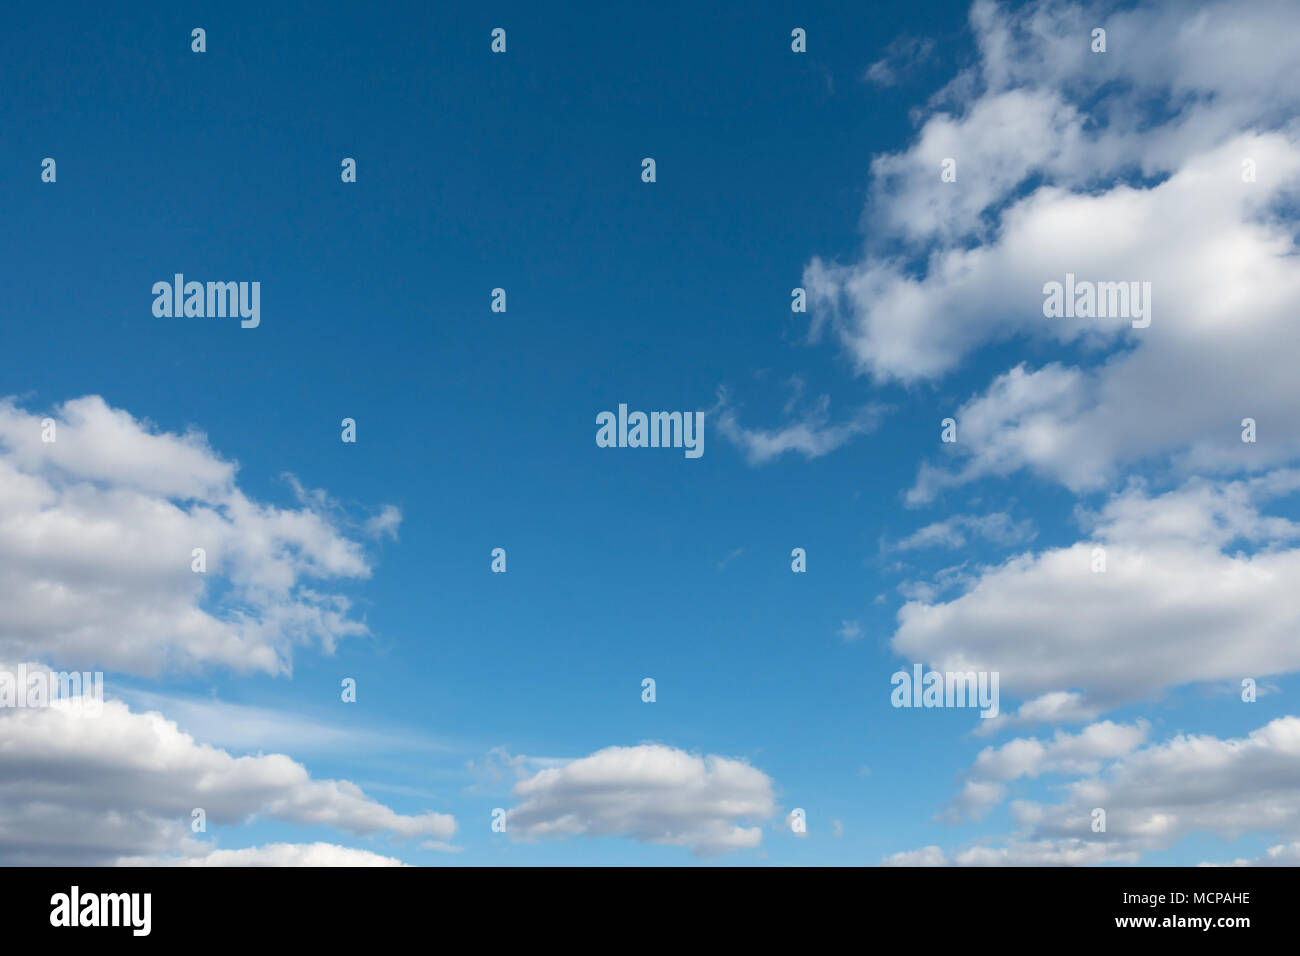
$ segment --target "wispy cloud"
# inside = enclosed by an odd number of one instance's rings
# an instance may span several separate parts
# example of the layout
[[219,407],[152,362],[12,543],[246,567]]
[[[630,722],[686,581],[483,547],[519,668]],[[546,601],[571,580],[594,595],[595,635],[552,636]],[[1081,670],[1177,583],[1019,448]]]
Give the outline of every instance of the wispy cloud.
[[741,425],[735,408],[731,405],[729,393],[720,388],[717,405],[709,413],[715,416],[718,428],[722,435],[743,452],[748,463],[755,466],[765,464],[790,452],[796,452],[809,459],[821,457],[834,451],[856,436],[868,433],[879,427],[887,407],[874,403],[862,406],[841,422],[831,422],[829,395],[822,395],[808,408],[800,413],[788,402],[783,414],[787,421],[773,429],[748,428]]
[[901,83],[932,58],[935,45],[932,39],[903,36],[896,39],[887,46],[883,57],[870,65],[865,72],[863,79],[880,87],[889,87]]
[[979,538],[1001,545],[1008,546],[1019,544],[1032,540],[1037,534],[1032,521],[1028,519],[1016,522],[1006,513],[998,512],[985,515],[959,514],[926,526],[902,539],[892,546],[894,550],[904,551],[932,548],[956,549],[965,548],[972,539]]

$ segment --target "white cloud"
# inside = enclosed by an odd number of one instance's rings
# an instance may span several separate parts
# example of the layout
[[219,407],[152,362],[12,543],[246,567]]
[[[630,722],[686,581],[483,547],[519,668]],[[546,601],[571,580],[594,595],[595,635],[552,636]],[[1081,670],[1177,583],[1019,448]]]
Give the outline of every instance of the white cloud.
[[398,838],[449,838],[456,830],[455,818],[442,813],[400,814],[372,800],[348,780],[314,780],[303,766],[282,753],[239,757],[199,742],[157,712],[133,713],[120,700],[108,699],[99,717],[78,716],[68,707],[0,708],[0,861],[9,864],[106,864],[124,856],[197,856],[212,850],[190,833],[191,810],[202,807],[209,824],[240,824],[257,816],[302,825],[325,826],[363,836],[386,833]]
[[1000,713],[995,717],[982,720],[973,733],[979,736],[990,736],[1009,727],[1042,724],[1080,723],[1092,719],[1099,714],[1098,706],[1088,704],[1082,694],[1075,692],[1058,692],[1046,693],[1024,703],[1012,713]]
[[505,783],[512,783],[524,779],[540,770],[562,766],[570,761],[561,758],[532,756],[511,754],[507,746],[492,747],[482,758],[467,760],[465,769],[476,781],[466,789],[470,791],[499,788]]
[[1300,718],[1290,716],[1276,719],[1241,738],[1222,739],[1207,735],[1181,734],[1164,743],[1146,747],[1119,760],[1104,773],[1071,783],[1067,788],[1068,799],[1060,805],[1046,807],[1030,803],[1018,806],[1017,812],[1032,823],[1034,834],[1048,838],[1079,835],[1089,829],[1091,808],[1100,807],[1107,811],[1105,840],[1144,850],[1169,847],[1192,832],[1211,832],[1230,838],[1246,833],[1273,833],[1294,837],[1300,834]]
[[1268,848],[1264,856],[1252,859],[1240,858],[1225,864],[1209,862],[1200,864],[1200,866],[1232,866],[1236,867],[1255,866],[1285,866],[1289,867],[1300,866],[1300,842],[1294,842],[1289,844],[1276,845]]
[[[902,865],[1044,865],[1136,862],[1146,853],[1168,849],[1191,835],[1210,833],[1231,841],[1245,835],[1279,836],[1294,842],[1300,835],[1300,718],[1289,716],[1274,720],[1243,737],[1224,739],[1202,734],[1179,734],[1164,742],[1133,749],[1134,736],[1143,728],[1101,725],[1073,737],[1059,737],[1041,750],[1036,741],[1014,741],[999,749],[986,751],[985,768],[988,779],[1010,780],[1047,771],[1088,775],[1063,785],[1064,801],[1055,805],[1020,800],[1011,804],[1012,819],[1020,829],[996,847],[990,839],[949,854],[934,846],[898,854],[886,861]],[[1296,853],[1294,845],[1274,847],[1264,861],[1285,865]],[[1105,832],[1092,831],[1095,809],[1105,810]]]
[[369,536],[377,538],[388,537],[396,539],[398,529],[402,520],[401,510],[392,505],[384,505],[379,513],[366,520],[363,527],[365,531]]
[[[1262,513],[1261,503],[1295,488],[1296,472],[1280,471],[1255,480],[1224,483],[1197,481],[1153,497],[1138,483],[1108,500],[1099,514],[1082,516],[1093,528],[1093,539],[1013,557],[998,565],[981,569],[960,595],[948,601],[911,600],[900,609],[892,647],[904,659],[927,662],[939,670],[999,672],[1002,693],[1031,701],[1014,719],[1091,716],[1122,703],[1156,698],[1167,689],[1189,683],[1275,676],[1300,670],[1300,594],[1293,585],[1300,577],[1300,550],[1281,545],[1300,536],[1300,525]],[[1104,547],[1106,571],[1093,573],[1093,549]]]
[[1077,840],[1032,841],[1016,841],[1003,846],[971,846],[950,855],[937,846],[931,845],[915,851],[906,851],[891,855],[881,863],[886,866],[1090,866],[1113,862],[1132,864],[1137,862],[1138,855],[1131,852],[1117,852],[1104,844]]
[[[911,147],[873,160],[865,254],[853,265],[810,261],[803,280],[810,293],[813,338],[830,327],[860,371],[879,380],[908,383],[942,378],[982,346],[1014,339],[1070,349],[1079,359],[1013,367],[960,407],[951,465],[924,467],[908,501],[922,504],[949,485],[1026,468],[1077,491],[1103,488],[1129,463],[1160,462],[1186,473],[1247,471],[1277,465],[1300,456],[1300,385],[1289,360],[1300,348],[1300,264],[1290,210],[1300,189],[1300,95],[1292,79],[1300,69],[1300,49],[1282,39],[1300,30],[1300,7],[1266,0],[1207,3],[1189,17],[1183,4],[1171,0],[1106,14],[1109,52],[1090,54],[1087,38],[1098,17],[1073,4],[1036,2],[1011,11],[980,1],[970,11],[981,59],[934,99]],[[1069,273],[1088,280],[1152,282],[1151,327],[1133,330],[1127,320],[1047,319],[1042,315],[1043,285]],[[1252,446],[1238,440],[1241,418],[1254,417],[1268,435]],[[939,182],[940,162],[957,159],[957,182]],[[1242,183],[1242,159],[1255,161],[1259,181]]]
[[165,714],[183,731],[211,745],[238,752],[272,750],[305,754],[373,753],[383,751],[450,751],[451,745],[404,728],[370,725],[354,716],[343,723],[321,711],[307,712],[227,702],[213,697],[203,698],[174,694],[157,693],[134,688],[124,688],[115,680],[114,691],[135,711],[157,711]]
[[985,515],[955,515],[941,521],[932,523],[907,536],[894,545],[895,550],[914,550],[928,548],[960,549],[965,547],[972,538],[982,538],[997,544],[1007,546],[1023,543],[1037,536],[1031,520],[1016,522],[1007,513],[997,512]]
[[908,75],[931,58],[934,50],[934,41],[928,38],[920,38],[904,36],[896,39],[889,44],[883,57],[870,65],[865,72],[864,79],[880,87],[889,87],[899,84]]
[[805,412],[796,415],[787,407],[787,415],[791,420],[774,429],[745,428],[740,423],[725,391],[720,394],[719,403],[711,413],[715,415],[719,432],[743,452],[749,465],[762,465],[789,452],[797,452],[809,459],[821,457],[839,448],[853,437],[873,431],[879,426],[883,410],[880,406],[870,405],[859,408],[846,421],[831,424],[829,410],[829,396],[823,395]]
[[464,847],[449,844],[444,841],[426,841],[420,844],[421,848],[446,853],[458,853],[463,852]]
[[759,846],[762,828],[741,823],[770,818],[776,811],[771,778],[743,761],[713,755],[697,756],[665,745],[645,744],[631,747],[609,747],[559,767],[547,769],[515,784],[514,793],[521,803],[507,812],[507,831],[514,839],[560,838],[578,835],[599,836],[620,835],[648,843],[689,847],[698,856]]
[[[63,403],[49,416],[56,421],[55,441],[43,441],[42,416],[23,412],[11,398],[0,402],[0,440],[5,446],[5,456],[12,468],[20,473],[56,475],[69,479],[130,487],[155,496],[185,499],[203,499],[226,493],[234,481],[236,466],[215,456],[202,433],[193,431],[178,435],[157,432],[146,422],[138,421],[123,410],[110,408],[99,396],[88,396]],[[35,489],[24,487],[20,489],[34,495]]]
[[1001,802],[1008,793],[1007,783],[1023,777],[1036,778],[1042,774],[1064,774],[1073,775],[1098,772],[1104,760],[1116,758],[1131,752],[1143,742],[1150,727],[1144,720],[1128,726],[1106,721],[1086,726],[1077,735],[1058,730],[1053,738],[1045,742],[1032,737],[1011,740],[999,747],[986,747],[966,774],[963,789],[950,803],[944,815],[951,822],[982,819],[992,807]]
[[398,867],[407,865],[396,859],[368,851],[319,842],[309,844],[274,843],[263,846],[229,850],[214,850],[203,855],[188,857],[127,857],[118,863],[124,866],[238,867]]
[[917,850],[900,852],[889,856],[882,865],[895,866],[938,866],[947,865],[947,858],[942,849],[934,844]]
[[[55,442],[42,442],[42,414],[21,411],[12,400],[0,401],[0,653],[40,659],[75,670],[111,669],[152,675],[168,670],[220,665],[239,671],[289,672],[294,645],[316,644],[328,652],[344,637],[367,633],[344,595],[321,589],[325,582],[367,578],[372,568],[361,546],[343,534],[324,495],[296,489],[303,507],[284,509],[251,501],[234,483],[235,466],[215,455],[201,435],[161,433],[93,395],[59,405],[52,415],[58,422]],[[192,550],[205,548],[207,573],[192,571]],[[389,508],[380,524],[391,532],[399,516]]]

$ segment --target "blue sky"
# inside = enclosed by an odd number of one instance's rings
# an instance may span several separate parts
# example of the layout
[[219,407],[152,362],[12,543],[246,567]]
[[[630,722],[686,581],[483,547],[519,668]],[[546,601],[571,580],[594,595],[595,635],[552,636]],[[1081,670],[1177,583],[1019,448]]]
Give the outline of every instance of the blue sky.
[[[996,383],[1012,369],[1110,371],[1117,356],[1164,350],[1169,381],[1195,376],[1198,339],[1139,338],[1137,331],[1042,332],[1037,287],[1067,270],[1026,265],[1032,280],[973,257],[985,280],[911,307],[884,287],[891,268],[930,296],[944,255],[1017,248],[1014,206],[1072,195],[1113,202],[1112,229],[1162,242],[1169,202],[1148,210],[1122,184],[1153,194],[1251,128],[1279,158],[1259,189],[1281,203],[1294,184],[1295,127],[1245,110],[1253,94],[1285,96],[1250,30],[1230,53],[1264,64],[1220,89],[1186,89],[1199,33],[1168,58],[1132,52],[1181,15],[1172,7],[922,4],[881,11],[847,3],[541,9],[524,3],[465,9],[237,4],[112,11],[64,3],[9,12],[3,78],[6,315],[0,375],[15,414],[61,419],[62,403],[93,395],[153,436],[198,432],[250,502],[316,514],[363,555],[364,573],[293,583],[343,596],[368,633],[293,646],[290,674],[214,660],[153,667],[67,640],[51,610],[47,645],[11,621],[0,658],[106,671],[109,694],[235,756],[285,752],[318,780],[348,780],[399,815],[451,814],[455,853],[380,829],[328,827],[264,807],[193,836],[213,850],[324,841],[418,864],[870,864],[913,851],[1095,838],[1013,816],[1012,799],[1057,806],[1069,781],[1137,765],[1182,732],[1237,739],[1288,715],[1295,661],[1265,636],[1237,667],[1165,675],[1161,657],[1100,648],[1114,673],[1153,668],[1144,691],[1067,667],[1017,683],[1010,644],[983,658],[963,639],[1007,625],[1035,634],[994,573],[1088,541],[1080,515],[1201,485],[1250,511],[1255,499],[1232,482],[1287,478],[1298,454],[1294,423],[1261,425],[1273,443],[1256,458],[1230,458],[1242,415],[1293,399],[1273,374],[1206,384],[1208,392],[1241,397],[1217,422],[1158,424],[1168,442],[1150,444],[1130,419],[1080,411],[1119,384],[1042,410],[997,452]],[[520,805],[516,782],[610,748],[653,744],[747,763],[771,781],[758,845],[701,854],[689,835],[660,846],[636,829],[530,840],[490,830],[492,808]],[[1092,694],[1086,715],[981,734],[974,712],[892,708],[890,674],[966,654],[1004,672],[1002,711],[1053,691]],[[978,820],[938,820],[983,748],[1074,733],[1100,721],[1145,728],[1142,739],[1073,774],[1035,765]],[[1221,801],[1148,843],[1138,821],[1108,863],[1187,864],[1255,857],[1294,838],[1299,809],[1258,830],[1205,825],[1232,816]],[[596,447],[595,414],[618,407],[708,411],[704,454]],[[189,279],[261,282],[261,323],[154,317],[150,287],[180,271]],[[1000,74],[997,30],[1044,51],[1071,39],[1088,54],[1088,25],[1114,22],[1108,65],[1059,63],[1032,81]],[[1124,623],[1180,659],[1177,589],[1137,609],[1077,591],[1064,591],[1090,609],[1111,602]],[[1238,537],[1210,549],[1226,561],[1289,556],[1290,527],[1257,528],[1224,506]],[[900,545],[914,531],[957,516],[993,516],[1021,530],[929,549]],[[1286,252],[1273,247],[1278,269],[1253,286],[1225,266],[1223,283],[1268,300],[1240,307],[1265,312],[1294,301]],[[1006,98],[1025,91],[1075,105],[1087,122],[1052,111],[1046,148],[1015,124],[1034,110]],[[997,613],[962,603],[943,626],[905,625],[903,606],[942,608],[966,594],[987,594]],[[956,117],[959,181],[943,185],[928,155],[945,144],[939,115]],[[194,602],[220,620],[235,614],[224,563]],[[940,420],[975,421],[976,451],[943,447]],[[95,562],[131,564],[141,542],[96,538]],[[908,497],[927,466],[958,475],[927,502]],[[1129,257],[1133,272],[1100,277],[1174,282],[1161,261]],[[1117,540],[1144,542],[1161,522],[1125,513]],[[390,505],[401,511],[395,535],[366,535],[362,524]],[[1223,321],[1168,308],[1152,328]],[[880,156],[898,158],[902,185],[882,192]],[[1148,377],[1156,405],[1184,406],[1179,390]],[[1271,689],[1247,706],[1235,686],[1252,675]],[[790,312],[794,286],[816,291],[810,315]],[[1278,519],[1297,517],[1284,493],[1259,508]],[[1296,612],[1282,597],[1266,629],[1288,625]],[[1255,3],[1248,24],[1294,15]],[[102,490],[119,472],[70,471]],[[1076,441],[1078,466],[1041,448]],[[200,852],[162,839],[142,855]],[[785,813],[804,808],[809,832],[792,834]],[[495,26],[509,32],[504,56],[488,50]],[[508,573],[490,573],[494,547],[508,550]],[[1133,103],[1157,116],[1155,133],[1134,120]],[[808,573],[791,573],[793,547],[807,549]],[[340,182],[342,158],[357,159],[357,183]],[[356,678],[358,702],[340,701],[342,678]],[[191,513],[202,498],[157,492]],[[792,28],[807,30],[808,52],[791,52]],[[190,52],[194,26],[207,30],[207,52]],[[641,158],[656,159],[657,182],[641,182]],[[1202,248],[1212,252],[1217,220],[1207,213]],[[345,417],[357,421],[356,444],[339,441]],[[489,310],[495,287],[507,289],[507,312]],[[642,678],[657,680],[657,701],[641,702]],[[38,175],[45,156],[57,159],[55,184]],[[922,227],[935,201],[947,226]],[[1264,230],[1254,210],[1230,222]],[[755,458],[758,436],[782,451]]]

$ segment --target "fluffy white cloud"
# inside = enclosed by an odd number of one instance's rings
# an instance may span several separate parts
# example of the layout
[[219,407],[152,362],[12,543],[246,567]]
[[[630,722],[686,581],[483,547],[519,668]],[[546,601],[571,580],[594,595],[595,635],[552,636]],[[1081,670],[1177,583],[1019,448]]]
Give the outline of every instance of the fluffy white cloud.
[[[1154,459],[1181,469],[1238,471],[1276,465],[1300,456],[1300,384],[1289,359],[1300,347],[1300,263],[1289,211],[1300,188],[1300,125],[1294,121],[1300,49],[1282,39],[1300,29],[1300,7],[1259,0],[1201,4],[1193,17],[1175,0],[1107,13],[1108,53],[1092,54],[1087,42],[1098,17],[1073,4],[1039,1],[1011,11],[982,0],[970,12],[981,58],[934,99],[910,149],[874,159],[865,256],[843,267],[814,259],[804,273],[813,308],[813,336],[829,326],[862,371],[881,381],[915,382],[944,376],[984,344],[1020,339],[1072,350],[1079,362],[1024,363],[1005,372],[959,409],[954,464],[923,468],[909,501],[922,504],[947,485],[1026,467],[1076,490],[1103,488],[1123,465]],[[1063,280],[1067,272],[1089,281],[1150,281],[1153,303],[1151,327],[1136,330],[1125,319],[1047,319],[1042,312],[1044,282]],[[1250,446],[1238,440],[1242,417],[1256,418],[1267,437]],[[941,183],[938,168],[945,157],[958,160],[957,182]],[[1258,181],[1243,183],[1242,160],[1254,162]]]
[[[998,847],[988,840],[949,854],[934,846],[898,854],[885,861],[899,865],[1041,865],[1137,862],[1144,853],[1167,849],[1193,833],[1212,833],[1229,840],[1245,835],[1281,836],[1293,842],[1300,834],[1300,717],[1278,718],[1240,738],[1221,739],[1210,735],[1180,734],[1162,743],[1132,748],[1138,729],[1106,724],[1074,737],[1061,737],[1041,750],[1035,741],[1014,741],[997,750],[985,750],[983,771],[990,779],[1012,779],[1053,767],[1055,772],[1090,774],[1063,786],[1064,802],[1052,805],[1020,800],[1011,805],[1013,820],[1021,829]],[[1295,854],[1295,844],[1273,847],[1260,863],[1286,864]],[[1098,807],[1106,812],[1106,832],[1092,832],[1093,812]]]
[[698,756],[664,745],[644,744],[631,747],[609,747],[556,768],[546,769],[516,784],[513,791],[521,803],[507,812],[508,833],[515,839],[619,835],[645,842],[689,847],[697,856],[759,846],[761,827],[740,825],[742,821],[760,821],[775,814],[772,779],[744,761],[712,755]]
[[210,824],[239,824],[257,816],[303,825],[325,826],[363,836],[386,833],[399,838],[448,839],[456,830],[455,818],[441,813],[402,815],[373,800],[347,780],[314,780],[303,766],[282,753],[239,757],[199,742],[157,712],[133,713],[120,700],[108,699],[100,716],[90,717],[62,704],[41,708],[0,708],[0,863],[109,863],[125,856],[203,855],[212,849],[190,833],[191,810],[202,807]]
[[199,856],[187,857],[144,857],[126,858],[120,861],[120,865],[129,866],[236,867],[395,867],[406,866],[400,860],[368,851],[319,842],[309,844],[295,844],[279,843],[233,850],[215,850]]
[[1092,719],[1098,715],[1100,707],[1087,701],[1083,694],[1075,692],[1049,692],[1026,702],[1012,713],[1000,713],[995,717],[982,720],[973,733],[978,736],[991,736],[1009,727],[1016,726],[1047,724],[1080,723]]
[[[1018,555],[997,566],[982,569],[960,595],[948,601],[911,600],[900,609],[892,648],[908,660],[925,662],[939,670],[999,672],[1002,692],[1030,700],[1013,721],[1034,717],[1088,717],[1121,703],[1156,697],[1166,689],[1188,683],[1274,676],[1300,670],[1300,594],[1293,585],[1300,577],[1300,549],[1282,546],[1300,536],[1300,525],[1261,512],[1261,503],[1296,490],[1297,472],[1281,470],[1253,480],[1222,483],[1196,481],[1156,497],[1136,483],[1109,500],[1098,515],[1082,514],[1094,537],[1069,546]],[[1094,547],[1104,548],[1105,573],[1093,572]]]
[[[283,509],[251,501],[235,486],[235,465],[220,458],[199,434],[168,435],[91,396],[64,403],[54,411],[56,441],[42,441],[44,415],[23,411],[11,400],[0,402],[0,653],[32,657],[75,670],[112,669],[148,674],[220,664],[238,671],[289,672],[293,646],[313,642],[329,652],[342,637],[367,633],[363,623],[351,617],[347,597],[321,590],[321,582],[367,578],[371,567],[361,546],[347,536],[327,498],[298,488],[300,508]],[[371,525],[376,534],[393,534],[400,517],[389,507]],[[206,574],[192,571],[192,550],[206,549]]]
[[1078,839],[1089,831],[1092,807],[1106,809],[1107,831],[1092,838],[1136,853],[1169,847],[1193,832],[1210,832],[1229,839],[1251,833],[1300,837],[1300,718],[1290,716],[1274,720],[1243,738],[1222,739],[1207,735],[1179,735],[1162,744],[1145,747],[1111,765],[1104,773],[1074,782],[1066,788],[1067,801],[1053,806],[1024,802],[1013,805],[1014,816],[1037,837]]
[[1032,737],[1011,740],[999,747],[985,747],[967,773],[962,791],[949,805],[944,816],[952,822],[981,818],[1008,794],[1007,783],[1023,777],[1036,778],[1042,774],[1078,774],[1099,772],[1103,760],[1116,758],[1132,751],[1142,743],[1149,729],[1145,721],[1127,725],[1105,721],[1084,727],[1077,735],[1058,730],[1053,738],[1045,742]]

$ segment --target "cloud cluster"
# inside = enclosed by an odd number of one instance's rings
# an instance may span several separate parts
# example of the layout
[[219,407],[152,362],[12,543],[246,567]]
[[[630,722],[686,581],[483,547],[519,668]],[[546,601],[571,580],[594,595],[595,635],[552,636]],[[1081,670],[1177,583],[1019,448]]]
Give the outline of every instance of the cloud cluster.
[[[938,381],[985,345],[1016,340],[1071,351],[1076,361],[1018,362],[957,409],[958,437],[953,464],[923,467],[908,501],[921,505],[954,484],[1025,468],[1077,491],[1103,488],[1125,465],[1157,461],[1181,470],[1234,472],[1278,465],[1300,455],[1300,385],[1289,360],[1300,348],[1300,263],[1289,213],[1300,185],[1300,125],[1293,118],[1300,95],[1291,79],[1300,69],[1300,50],[1282,39],[1300,29],[1300,7],[1256,0],[1201,4],[1193,17],[1176,1],[1107,14],[1108,51],[1091,53],[1088,38],[1097,18],[1072,4],[1038,1],[1013,10],[979,0],[970,11],[981,59],[935,96],[909,149],[876,157],[865,220],[869,238],[861,261],[843,266],[814,259],[804,271],[813,309],[812,335],[830,328],[860,370],[880,381]],[[1152,283],[1152,325],[1135,330],[1127,319],[1044,318],[1042,286],[1068,273],[1093,281],[1143,281]],[[1259,422],[1260,442],[1243,446],[1239,422],[1248,416]],[[940,164],[948,157],[957,160],[957,182],[940,182]],[[1256,178],[1242,181],[1247,159]]]
[[[69,669],[110,669],[152,675],[170,670],[217,666],[276,674],[290,671],[294,645],[315,644],[329,652],[341,638],[367,633],[364,624],[351,615],[348,597],[322,589],[326,582],[368,578],[372,568],[361,545],[345,533],[324,495],[299,490],[300,508],[280,508],[252,501],[235,484],[236,466],[211,451],[202,435],[162,433],[94,395],[62,403],[50,416],[56,425],[49,442],[42,415],[21,410],[12,400],[0,401],[0,653],[37,659]],[[401,516],[390,507],[373,520],[373,533],[393,534]],[[193,551],[200,547],[206,552],[206,573],[195,573]]]
[[[1076,736],[1060,735],[1048,745],[1024,739],[982,752],[972,771],[973,779],[1008,780],[1050,771],[1065,774],[1088,774],[1064,786],[1065,799],[1057,805],[1018,800],[1011,804],[1012,819],[1020,829],[997,846],[988,841],[948,853],[935,845],[890,856],[885,862],[894,865],[1086,865],[1107,862],[1135,863],[1146,853],[1168,848],[1193,833],[1212,833],[1229,840],[1248,834],[1279,835],[1293,842],[1300,836],[1300,717],[1278,718],[1242,737],[1223,739],[1208,735],[1180,734],[1162,743],[1136,747],[1146,729],[1099,723]],[[1236,863],[1285,865],[1296,856],[1296,843],[1273,847],[1264,859]],[[1092,831],[1095,809],[1105,810],[1106,831]]]
[[197,741],[159,713],[133,713],[122,701],[108,699],[99,717],[82,716],[69,706],[0,709],[0,864],[107,864],[128,856],[203,856],[213,849],[190,832],[193,809],[202,808],[209,824],[240,824],[259,817],[302,825],[324,826],[362,836],[385,834],[406,839],[425,837],[444,841],[456,832],[455,818],[441,813],[402,815],[373,800],[347,780],[315,780],[302,765],[281,753],[239,757]]
[[967,773],[962,791],[950,804],[944,815],[951,823],[980,819],[1005,798],[1008,792],[1007,784],[1023,777],[1036,778],[1043,774],[1073,774],[1098,773],[1104,760],[1117,758],[1131,752],[1143,742],[1150,726],[1143,720],[1129,726],[1105,721],[1087,726],[1075,735],[1058,730],[1052,739],[1044,742],[1032,737],[1014,739],[998,747],[985,747]]

